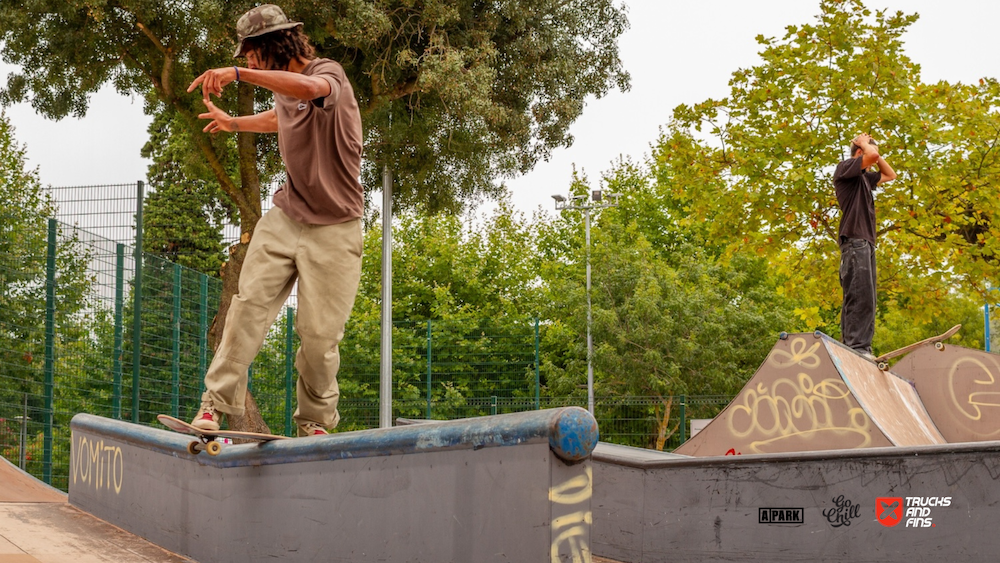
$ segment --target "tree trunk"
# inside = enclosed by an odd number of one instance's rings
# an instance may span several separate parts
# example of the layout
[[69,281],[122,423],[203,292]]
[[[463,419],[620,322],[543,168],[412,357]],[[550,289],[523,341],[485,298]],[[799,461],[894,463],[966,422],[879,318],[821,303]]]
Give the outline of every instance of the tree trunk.
[[673,429],[669,428],[669,422],[673,404],[673,395],[667,399],[660,397],[660,399],[663,404],[664,410],[662,418],[657,415],[658,431],[655,444],[655,448],[658,452],[663,450],[667,439],[675,433],[680,424],[679,420]]

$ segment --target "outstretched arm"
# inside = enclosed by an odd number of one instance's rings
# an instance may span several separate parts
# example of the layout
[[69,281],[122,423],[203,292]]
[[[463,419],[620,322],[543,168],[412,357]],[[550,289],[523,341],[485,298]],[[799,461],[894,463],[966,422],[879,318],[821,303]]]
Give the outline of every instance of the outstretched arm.
[[[250,83],[267,89],[275,93],[280,94],[302,100],[313,100],[329,96],[332,92],[332,85],[326,80],[317,76],[309,76],[296,72],[277,70],[266,70],[246,68],[239,68],[239,81]],[[192,82],[186,91],[191,92],[201,85],[204,100],[209,100],[211,93],[219,97],[224,87],[237,79],[237,67],[225,67],[206,71]]]

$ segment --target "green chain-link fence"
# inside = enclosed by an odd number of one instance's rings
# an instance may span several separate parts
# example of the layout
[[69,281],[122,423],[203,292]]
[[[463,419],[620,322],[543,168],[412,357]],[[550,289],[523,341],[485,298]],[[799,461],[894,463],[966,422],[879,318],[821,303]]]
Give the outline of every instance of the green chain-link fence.
[[[136,256],[127,218],[96,235],[87,202],[93,199],[81,195],[73,223],[43,218],[8,220],[0,212],[0,454],[57,488],[67,488],[70,437],[69,422],[80,411],[150,425],[162,412],[189,420],[198,408],[203,376],[212,356],[206,333],[219,303],[221,281],[151,255]],[[548,397],[539,379],[540,324],[537,319],[489,319],[472,322],[398,322],[393,328],[393,417],[451,419],[573,405],[586,407],[586,397]],[[676,448],[686,435],[686,419],[713,416],[730,400],[724,397],[651,398],[643,397],[596,397],[596,413],[603,440],[642,447]],[[351,320],[341,345],[342,363],[339,378],[342,394],[340,431],[378,427],[380,329],[377,323]],[[294,401],[294,307],[288,307],[275,323],[250,372],[250,388],[271,431],[292,436]],[[104,187],[135,190],[136,185]]]

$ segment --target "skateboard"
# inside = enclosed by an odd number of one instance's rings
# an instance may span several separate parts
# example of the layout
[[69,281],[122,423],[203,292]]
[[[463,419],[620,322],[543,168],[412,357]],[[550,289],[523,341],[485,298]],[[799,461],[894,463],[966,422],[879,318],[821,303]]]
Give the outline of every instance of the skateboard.
[[265,442],[288,439],[287,437],[261,433],[227,430],[209,431],[197,428],[186,422],[165,414],[158,414],[157,419],[160,423],[177,432],[197,436],[199,440],[188,443],[187,452],[195,456],[201,451],[205,451],[212,456],[218,455],[222,449],[222,445],[215,438],[250,439]]
[[933,343],[937,350],[944,350],[944,345],[943,341],[949,338],[955,334],[961,329],[962,325],[960,324],[954,326],[947,331],[939,335],[931,337],[879,356],[874,360],[880,370],[885,371],[889,368],[887,360],[907,353],[923,345]]

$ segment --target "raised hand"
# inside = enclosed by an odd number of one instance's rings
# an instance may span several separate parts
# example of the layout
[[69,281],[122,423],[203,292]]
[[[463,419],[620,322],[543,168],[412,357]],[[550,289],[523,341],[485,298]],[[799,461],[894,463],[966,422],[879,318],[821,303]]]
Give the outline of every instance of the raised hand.
[[207,97],[203,101],[209,111],[198,115],[199,119],[210,119],[210,123],[203,128],[203,132],[212,133],[236,131],[235,120],[225,112],[217,107]]
[[188,88],[187,92],[192,92],[201,84],[203,94],[203,98],[206,102],[210,100],[210,95],[213,94],[217,97],[221,97],[222,89],[227,85],[235,81],[237,76],[235,67],[226,67],[224,68],[211,69],[203,73],[194,80]]

